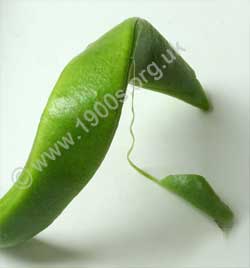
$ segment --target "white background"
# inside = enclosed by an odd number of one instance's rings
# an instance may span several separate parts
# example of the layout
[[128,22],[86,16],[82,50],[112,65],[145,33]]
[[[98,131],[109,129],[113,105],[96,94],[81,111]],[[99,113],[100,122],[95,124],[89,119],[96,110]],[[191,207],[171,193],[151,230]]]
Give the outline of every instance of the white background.
[[205,113],[171,97],[144,90],[136,94],[136,129],[137,143],[133,157],[138,164],[160,178],[172,173],[196,173],[204,175],[219,194],[232,208],[236,216],[236,224],[228,235],[223,234],[213,222],[181,200],[148,181],[131,169],[126,160],[126,153],[130,144],[129,125],[131,119],[130,100],[125,103],[119,127],[111,147],[101,167],[88,185],[53,224],[34,239],[16,248],[0,251],[0,267],[189,267],[215,268],[248,267],[249,237],[249,25],[247,1],[144,1],[118,2],[96,1],[0,0],[0,191],[1,197],[12,184],[11,175],[15,168],[24,165],[32,144],[41,113],[53,86],[63,68],[71,58],[78,54],[91,42],[120,22],[128,17],[135,16],[146,18],[172,43],[178,42],[187,50],[181,54],[196,71],[198,78],[204,86],[214,106],[213,112]]

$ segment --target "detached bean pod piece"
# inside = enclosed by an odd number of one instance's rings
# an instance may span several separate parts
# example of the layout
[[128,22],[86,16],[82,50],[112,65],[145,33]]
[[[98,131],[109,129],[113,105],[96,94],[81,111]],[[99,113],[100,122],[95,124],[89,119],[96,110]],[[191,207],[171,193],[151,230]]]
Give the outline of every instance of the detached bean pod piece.
[[[175,51],[174,60],[170,63],[166,51],[174,51],[169,44],[147,21],[137,18],[130,18],[117,26],[86,48],[86,50],[75,58],[65,67],[54,88],[42,115],[34,143],[29,157],[22,173],[17,181],[4,197],[0,201],[0,247],[11,247],[31,238],[51,224],[70,202],[81,190],[93,176],[104,158],[110,145],[119,122],[122,106],[128,82],[133,78],[142,76],[141,70],[146,70],[139,84],[138,79],[132,79],[142,87],[173,96],[201,109],[208,110],[209,104],[205,94],[192,69]],[[172,175],[157,183],[181,196],[214,218],[222,228],[231,225],[233,217],[231,210],[219,199],[211,188],[202,177],[195,175]],[[161,78],[153,74],[156,66],[166,68]],[[54,157],[48,157],[51,148],[58,148],[59,144],[65,149],[60,152],[56,151]],[[62,142],[62,137],[67,138],[71,146],[65,146]],[[19,187],[29,180],[33,180],[29,187]],[[109,100],[110,108],[104,104]],[[136,68],[132,67],[134,62]],[[41,161],[46,159],[46,163]]]

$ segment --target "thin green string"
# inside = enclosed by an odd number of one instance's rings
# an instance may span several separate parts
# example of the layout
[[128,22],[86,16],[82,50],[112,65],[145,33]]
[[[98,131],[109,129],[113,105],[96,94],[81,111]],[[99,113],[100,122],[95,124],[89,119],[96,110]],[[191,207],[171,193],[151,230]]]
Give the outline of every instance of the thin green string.
[[[135,84],[133,79],[132,91],[132,105],[131,103],[132,119],[130,125],[130,134],[132,138],[132,142],[130,147],[127,153],[127,159],[130,165],[139,173],[152,181],[153,181],[158,184],[159,182],[159,180],[158,179],[147,172],[138,167],[131,159],[131,155],[133,150],[135,146],[135,137],[133,129],[134,124],[135,120],[135,110],[134,106],[135,90]],[[134,58],[132,63],[133,73],[133,77],[134,79],[135,78],[135,61]]]
[[[226,230],[228,226],[232,226],[233,220],[233,213],[229,207],[225,203],[221,201],[204,178],[198,175],[187,174],[185,175],[172,175],[166,177],[162,180],[158,179],[136,165],[131,159],[131,155],[135,146],[135,137],[134,133],[133,128],[135,121],[135,110],[134,106],[135,92],[135,84],[133,79],[132,87],[132,105],[131,103],[132,119],[130,125],[130,133],[132,138],[132,142],[130,147],[127,153],[127,159],[129,163],[137,172],[145,177],[150,180],[156,183],[165,189],[170,191],[176,194],[197,208],[201,210],[213,218],[221,229]],[[133,59],[133,63],[131,67],[133,67],[133,78],[135,77],[135,62]],[[183,176],[188,177],[189,181],[179,181]]]

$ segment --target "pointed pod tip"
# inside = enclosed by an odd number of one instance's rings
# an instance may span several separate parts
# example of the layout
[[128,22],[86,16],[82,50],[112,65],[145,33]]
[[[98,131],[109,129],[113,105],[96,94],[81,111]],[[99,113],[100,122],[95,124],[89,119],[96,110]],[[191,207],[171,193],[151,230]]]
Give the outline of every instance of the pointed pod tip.
[[204,111],[207,112],[212,110],[212,106],[209,101],[207,97],[208,96],[204,96],[203,102],[201,104],[199,108],[200,108]]
[[225,232],[231,229],[234,223],[234,215],[230,207],[223,202],[208,183],[204,177],[199,175],[193,174],[182,174],[180,175],[170,175],[161,180],[159,183],[162,187],[171,191],[184,199],[214,219],[218,226]]

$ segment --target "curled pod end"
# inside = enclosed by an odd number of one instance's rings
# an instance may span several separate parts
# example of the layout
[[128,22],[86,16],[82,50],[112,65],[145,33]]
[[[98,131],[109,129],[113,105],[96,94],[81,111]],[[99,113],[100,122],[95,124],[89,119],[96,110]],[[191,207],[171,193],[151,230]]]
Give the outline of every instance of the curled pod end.
[[170,175],[159,181],[159,185],[183,198],[194,206],[202,211],[214,219],[217,224],[222,230],[226,230],[230,229],[233,225],[234,217],[232,210],[221,200],[212,188],[205,179],[205,178],[199,175],[191,174],[185,174],[183,175]]

